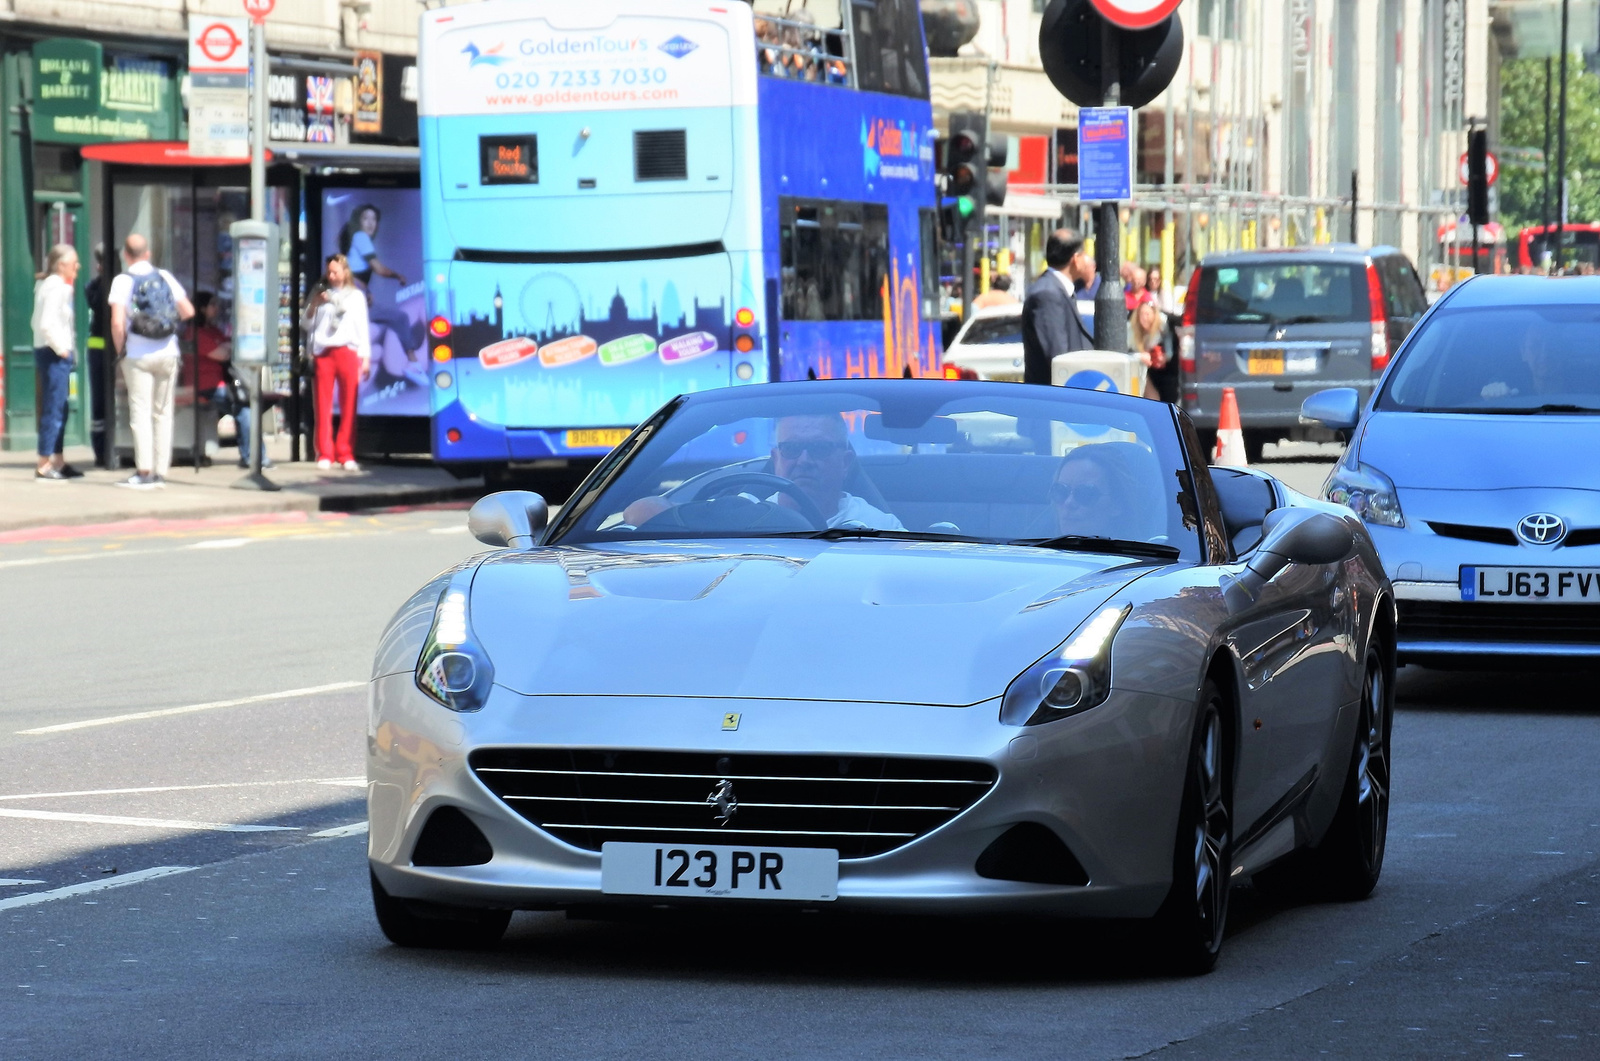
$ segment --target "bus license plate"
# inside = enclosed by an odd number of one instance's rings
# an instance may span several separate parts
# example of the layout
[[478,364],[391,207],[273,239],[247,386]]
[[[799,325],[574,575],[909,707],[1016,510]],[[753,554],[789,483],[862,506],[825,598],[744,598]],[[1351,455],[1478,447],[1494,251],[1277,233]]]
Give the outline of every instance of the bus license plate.
[[591,448],[611,449],[626,439],[631,432],[627,428],[605,428],[603,429],[574,429],[565,431],[565,446],[570,449]]
[[837,892],[838,853],[833,849],[748,847],[692,844],[609,842],[602,845],[601,890],[606,894],[762,899],[800,901],[834,901]]
[[1600,603],[1600,569],[1496,567],[1461,566],[1460,571],[1461,599],[1466,602],[1571,603]]

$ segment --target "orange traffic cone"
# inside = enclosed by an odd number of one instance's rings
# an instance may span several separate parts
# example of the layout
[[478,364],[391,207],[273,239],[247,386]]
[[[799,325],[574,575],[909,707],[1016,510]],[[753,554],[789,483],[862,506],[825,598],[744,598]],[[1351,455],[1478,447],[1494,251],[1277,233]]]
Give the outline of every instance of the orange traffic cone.
[[1223,391],[1220,411],[1216,446],[1212,461],[1213,465],[1247,466],[1248,462],[1243,437],[1235,390],[1227,386]]

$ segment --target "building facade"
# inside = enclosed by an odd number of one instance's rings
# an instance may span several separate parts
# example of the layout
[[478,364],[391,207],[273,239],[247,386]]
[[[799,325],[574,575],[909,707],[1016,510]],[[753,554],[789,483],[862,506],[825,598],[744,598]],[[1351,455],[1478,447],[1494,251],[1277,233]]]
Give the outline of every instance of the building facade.
[[[1186,34],[1181,64],[1167,92],[1139,113],[1139,199],[1130,211],[1125,256],[1149,264],[1164,262],[1169,279],[1210,249],[1277,246],[1343,239],[1398,245],[1426,272],[1440,257],[1438,229],[1460,211],[1463,196],[1456,165],[1466,143],[1468,118],[1490,118],[1498,52],[1491,45],[1490,0],[1185,0],[1177,10]],[[1019,139],[1049,142],[1047,168],[1024,165],[1013,171],[1014,205],[1035,216],[1038,195],[1063,202],[1069,221],[1076,216],[1076,109],[1056,94],[1038,63],[1038,32],[1047,0],[973,0],[982,20],[976,37],[951,58],[933,58],[932,93],[939,119],[952,110],[989,109],[992,127]],[[1000,231],[999,243],[1015,249],[1014,233]]]
[[[227,222],[248,215],[247,168],[196,164],[186,157],[188,25],[193,17],[242,15],[240,0],[0,0],[0,103],[5,121],[0,143],[0,178],[6,191],[0,206],[0,449],[32,449],[37,415],[30,320],[34,282],[51,244],[72,243],[83,262],[79,293],[95,278],[94,248],[107,247],[107,280],[119,270],[115,248],[131,230],[148,235],[157,261],[192,289],[230,297]],[[302,177],[321,167],[347,165],[415,171],[415,51],[419,5],[412,0],[279,0],[267,23],[271,147],[275,156],[271,210],[286,232],[284,250],[295,254]],[[107,414],[94,408],[115,383],[92,331],[86,300],[79,298],[78,332],[81,356],[72,384],[67,443],[86,444]],[[363,56],[371,73],[361,112],[357,112],[356,63]],[[287,378],[292,329],[284,333],[278,374]],[[298,281],[285,295],[290,310],[302,288]],[[180,404],[194,399],[180,390]]]

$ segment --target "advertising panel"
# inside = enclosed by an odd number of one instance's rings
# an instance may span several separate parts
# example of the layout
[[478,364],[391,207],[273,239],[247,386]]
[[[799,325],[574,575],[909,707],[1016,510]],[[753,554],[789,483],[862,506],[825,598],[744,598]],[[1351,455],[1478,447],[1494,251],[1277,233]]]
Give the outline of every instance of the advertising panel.
[[424,287],[421,277],[420,192],[413,188],[324,188],[321,205],[321,262],[334,253],[345,253],[354,276],[369,292],[373,372],[361,387],[358,411],[363,416],[429,416],[430,407]]
[[601,30],[563,30],[540,18],[447,30],[429,44],[421,111],[430,115],[466,115],[729,105],[734,89],[728,29],[711,20],[676,17],[623,16]]

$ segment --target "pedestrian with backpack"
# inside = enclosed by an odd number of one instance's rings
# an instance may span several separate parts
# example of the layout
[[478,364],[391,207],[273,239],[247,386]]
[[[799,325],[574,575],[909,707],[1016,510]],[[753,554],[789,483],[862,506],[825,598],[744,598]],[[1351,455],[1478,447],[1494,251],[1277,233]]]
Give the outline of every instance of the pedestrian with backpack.
[[112,281],[107,301],[111,312],[111,336],[128,394],[130,429],[134,439],[136,473],[116,485],[139,489],[162,487],[171,463],[174,401],[180,359],[178,336],[182,323],[194,317],[194,308],[178,281],[170,273],[151,264],[147,238],[134,232],[125,239],[122,255],[126,270]]

